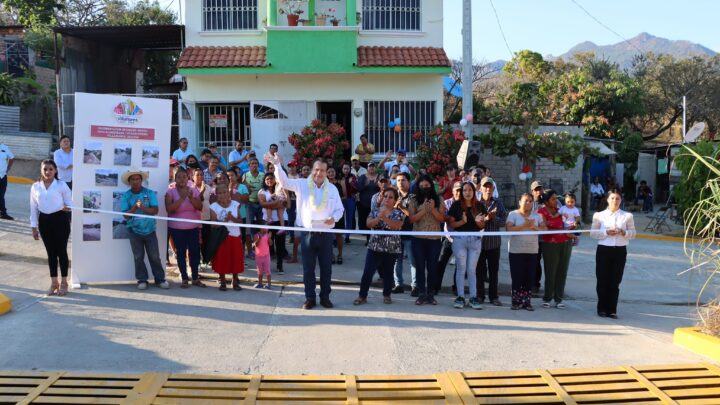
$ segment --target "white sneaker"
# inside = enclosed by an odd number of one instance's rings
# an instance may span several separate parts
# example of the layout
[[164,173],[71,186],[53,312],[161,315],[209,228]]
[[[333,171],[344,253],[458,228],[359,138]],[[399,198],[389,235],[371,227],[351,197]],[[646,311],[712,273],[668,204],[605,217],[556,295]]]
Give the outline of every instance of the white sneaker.
[[449,260],[448,264],[453,265],[457,264],[456,263],[455,257],[456,256],[452,255]]
[[157,285],[159,288],[164,289],[169,289],[170,287],[170,283],[166,280]]
[[146,290],[148,286],[148,283],[146,282],[140,282],[137,284],[137,288],[140,290]]

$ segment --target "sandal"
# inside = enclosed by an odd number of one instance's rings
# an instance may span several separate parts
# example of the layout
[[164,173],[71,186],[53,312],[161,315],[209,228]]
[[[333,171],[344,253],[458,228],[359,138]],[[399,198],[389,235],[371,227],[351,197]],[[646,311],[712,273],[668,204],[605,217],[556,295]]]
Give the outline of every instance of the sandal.
[[60,286],[57,293],[58,296],[63,296],[67,295],[68,291],[68,286],[67,282],[62,282],[60,285]]
[[392,302],[392,300],[390,296],[385,296],[383,300],[383,303],[386,304],[391,304]]
[[344,264],[343,263],[343,259],[342,257],[338,257],[336,261],[338,265]]
[[220,292],[221,291],[225,291],[227,290],[227,286],[226,283],[221,283],[219,287]]
[[201,287],[205,288],[206,286],[205,284],[198,279],[192,281],[192,285],[197,287]]
[[187,280],[182,280],[181,286],[179,286],[183,289],[185,289],[189,288],[189,281]]
[[47,295],[49,296],[53,296],[58,294],[59,284],[57,281],[52,281],[50,288],[48,290]]
[[433,297],[428,297],[426,300],[426,302],[432,305],[438,305],[438,304],[437,300]]
[[238,284],[233,284],[232,289],[233,287],[233,290],[237,291],[241,291],[242,289],[242,287]]
[[353,305],[361,305],[367,303],[367,299],[366,298],[358,297],[357,299],[353,301]]
[[415,301],[415,305],[423,305],[425,302],[425,297],[420,297]]

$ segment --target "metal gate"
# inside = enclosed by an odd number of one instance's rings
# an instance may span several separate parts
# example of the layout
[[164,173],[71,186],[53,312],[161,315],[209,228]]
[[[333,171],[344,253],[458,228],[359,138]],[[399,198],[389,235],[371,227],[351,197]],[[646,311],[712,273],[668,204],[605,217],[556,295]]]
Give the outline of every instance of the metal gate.
[[[175,93],[154,93],[132,94],[125,93],[123,94],[113,94],[130,97],[141,97],[167,99],[171,100],[173,104],[172,109],[171,132],[171,151],[176,147],[179,136],[179,127],[178,110],[179,94]],[[60,131],[60,136],[66,135],[73,139],[74,135],[75,101],[74,94],[61,94]]]
[[250,104],[200,104],[197,106],[198,126],[199,130],[198,137],[198,152],[211,143],[216,145],[220,154],[225,157],[234,149],[236,141],[241,141],[246,149],[251,147],[250,114]]

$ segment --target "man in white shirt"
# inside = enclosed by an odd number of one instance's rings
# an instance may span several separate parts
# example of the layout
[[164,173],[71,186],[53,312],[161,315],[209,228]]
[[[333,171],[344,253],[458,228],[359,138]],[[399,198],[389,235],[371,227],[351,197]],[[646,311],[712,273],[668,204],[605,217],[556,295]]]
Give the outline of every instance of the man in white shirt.
[[67,184],[70,189],[72,189],[73,161],[71,142],[69,136],[63,135],[59,142],[60,148],[53,152],[53,158],[58,168],[58,178]]
[[316,285],[315,266],[317,261],[320,269],[320,304],[326,308],[334,307],[329,298],[331,290],[331,276],[332,242],[335,237],[332,233],[320,232],[312,232],[313,229],[332,229],[336,222],[343,218],[344,210],[337,188],[330,184],[326,177],[328,166],[326,162],[319,160],[315,161],[310,176],[306,179],[290,179],[282,168],[282,164],[279,154],[275,153],[269,156],[270,163],[273,163],[278,183],[285,189],[296,193],[297,216],[296,225],[308,230],[301,233],[301,246],[303,266],[303,276],[306,300],[302,307],[307,310],[312,309],[316,304]]
[[8,174],[12,167],[14,160],[14,156],[8,146],[4,144],[0,144],[0,219],[13,220],[14,218],[7,214],[5,202],[5,194],[7,189],[8,179]]
[[178,143],[179,143],[179,148],[175,150],[172,154],[172,158],[176,159],[179,162],[183,163],[188,155],[195,155],[193,151],[188,147],[188,142],[187,138],[181,138]]
[[397,156],[395,160],[391,160],[393,152],[392,150],[388,151],[386,155],[383,159],[378,166],[383,167],[385,171],[389,174],[394,166],[398,164],[400,172],[404,172],[412,174],[414,176],[416,175],[416,171],[408,161],[406,157],[406,151],[403,149],[399,149],[397,152]]

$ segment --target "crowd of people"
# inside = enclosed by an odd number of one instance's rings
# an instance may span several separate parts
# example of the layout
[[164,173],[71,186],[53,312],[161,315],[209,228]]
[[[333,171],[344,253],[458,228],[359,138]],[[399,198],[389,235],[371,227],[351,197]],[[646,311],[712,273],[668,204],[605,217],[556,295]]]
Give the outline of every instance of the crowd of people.
[[[563,232],[537,235],[536,231],[571,231],[579,228],[580,214],[574,194],[566,194],[562,205],[557,193],[536,180],[519,199],[517,209],[509,212],[500,198],[489,168],[481,166],[467,170],[449,165],[445,176],[436,179],[412,165],[405,150],[389,151],[377,165],[372,159],[375,148],[364,138],[349,162],[315,161],[312,166],[299,167],[292,161],[285,167],[275,144],[259,159],[255,152],[246,150],[240,142],[225,160],[211,144],[197,158],[183,138],[171,161],[171,183],[160,200],[157,192],[143,186],[148,173],[130,168],[121,179],[130,188],[122,195],[121,210],[126,214],[142,214],[146,217],[126,216],[139,290],[149,288],[149,275],[144,260],[147,255],[155,286],[170,288],[161,264],[154,216],[163,202],[169,218],[169,233],[184,288],[206,286],[200,278],[201,267],[206,264],[219,275],[219,290],[228,289],[226,275],[231,274],[233,290],[242,290],[238,276],[245,271],[245,260],[253,260],[257,269],[257,288],[272,289],[271,257],[275,256],[275,270],[282,275],[285,263],[297,263],[300,249],[306,300],[302,308],[310,309],[317,305],[315,269],[320,269],[320,306],[334,307],[330,299],[332,265],[343,265],[343,244],[365,242],[367,249],[356,305],[366,304],[373,276],[379,273],[383,287],[383,303],[392,304],[392,295],[409,291],[416,305],[436,305],[451,259],[455,265],[452,281],[455,308],[483,309],[483,303],[503,307],[498,291],[502,236],[484,234],[506,229],[511,283],[510,309],[533,311],[532,298],[544,276],[542,307],[564,309],[564,292],[573,246],[577,244],[579,233]],[[67,242],[69,231],[70,181],[59,178],[63,170],[51,159],[41,164],[41,178],[31,189],[31,221],[35,238],[41,237],[47,249],[52,282],[49,294],[67,294]],[[596,262],[598,315],[616,319],[619,285],[622,279],[628,241],[636,235],[632,215],[620,209],[621,195],[615,188],[605,193],[608,208],[594,214],[590,235],[598,241]],[[350,234],[322,232],[330,228],[348,231],[357,229],[369,231],[364,238],[350,238]],[[296,227],[291,230],[266,229],[264,225]],[[202,225],[182,220],[202,220],[216,222]],[[69,139],[58,157],[63,159],[69,148]],[[292,244],[292,254],[286,251],[286,236]],[[408,232],[401,234],[371,232],[375,230]],[[233,227],[233,223],[250,224],[254,227]],[[56,280],[58,263],[63,281]],[[409,266],[409,287],[404,281]],[[420,232],[446,233],[424,235]]]

